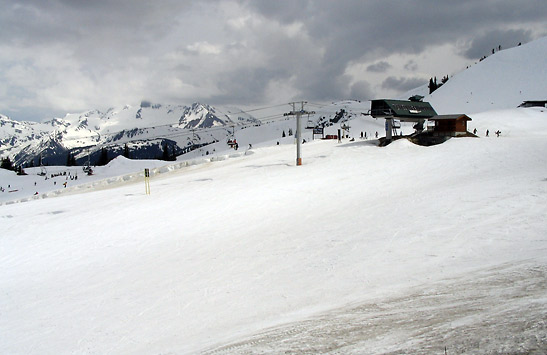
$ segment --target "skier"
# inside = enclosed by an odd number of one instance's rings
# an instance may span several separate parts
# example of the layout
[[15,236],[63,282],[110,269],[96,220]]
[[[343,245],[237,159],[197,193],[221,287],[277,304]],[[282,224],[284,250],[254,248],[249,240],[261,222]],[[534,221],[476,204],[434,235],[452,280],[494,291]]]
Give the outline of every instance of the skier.
[[489,135],[489,131],[487,128],[486,133],[486,137],[490,136]]

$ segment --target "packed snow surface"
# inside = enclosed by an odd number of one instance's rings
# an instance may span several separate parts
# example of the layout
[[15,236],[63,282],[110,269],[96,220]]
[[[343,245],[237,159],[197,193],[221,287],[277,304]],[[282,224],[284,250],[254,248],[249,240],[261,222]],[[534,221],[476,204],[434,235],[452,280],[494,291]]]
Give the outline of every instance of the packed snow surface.
[[[420,147],[401,139],[381,149],[373,139],[310,141],[302,146],[303,166],[295,166],[295,145],[287,144],[263,146],[242,152],[178,163],[169,168],[147,162],[116,161],[96,173],[103,179],[86,182],[85,188],[19,203],[6,202],[0,206],[0,349],[11,354],[107,353],[251,353],[255,352],[424,353],[485,353],[547,352],[547,112],[534,108],[492,112],[473,116],[469,128],[478,127],[480,138],[456,138],[438,146]],[[145,167],[158,169],[151,179],[151,194],[146,196],[141,170]],[[2,186],[16,185],[19,177],[2,170]],[[484,137],[484,129],[503,131],[500,137]]]

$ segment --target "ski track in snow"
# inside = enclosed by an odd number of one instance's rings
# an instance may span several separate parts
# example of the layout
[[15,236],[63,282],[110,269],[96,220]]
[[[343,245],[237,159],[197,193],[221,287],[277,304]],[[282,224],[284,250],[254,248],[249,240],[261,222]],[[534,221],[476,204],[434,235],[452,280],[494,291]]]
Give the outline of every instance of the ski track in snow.
[[493,268],[480,270],[468,276],[445,280],[409,290],[406,294],[383,298],[330,311],[308,319],[264,330],[254,335],[223,345],[204,350],[202,354],[249,354],[266,353],[289,354],[360,354],[364,353],[385,354],[442,354],[446,348],[448,354],[475,353],[518,354],[547,354],[547,266],[531,264],[506,264]]

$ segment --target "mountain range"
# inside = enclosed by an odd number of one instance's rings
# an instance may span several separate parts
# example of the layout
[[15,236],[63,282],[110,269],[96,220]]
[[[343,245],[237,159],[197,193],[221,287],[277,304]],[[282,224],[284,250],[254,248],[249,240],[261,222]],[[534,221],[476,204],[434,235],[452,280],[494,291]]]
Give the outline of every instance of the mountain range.
[[177,155],[203,145],[223,139],[230,134],[230,128],[236,126],[260,125],[260,121],[236,109],[235,113],[223,112],[209,105],[197,103],[188,106],[155,104],[144,101],[138,107],[127,105],[120,108],[112,108],[104,112],[93,110],[77,114],[68,114],[63,118],[55,118],[41,123],[16,121],[0,114],[0,156],[10,156],[16,165],[23,164],[27,166],[40,165],[40,160],[47,165],[64,165],[69,154],[75,157],[78,164],[82,164],[86,160],[95,161],[104,147],[113,155],[118,155],[127,146],[133,158],[147,159],[160,157],[165,149],[169,149],[171,155]]

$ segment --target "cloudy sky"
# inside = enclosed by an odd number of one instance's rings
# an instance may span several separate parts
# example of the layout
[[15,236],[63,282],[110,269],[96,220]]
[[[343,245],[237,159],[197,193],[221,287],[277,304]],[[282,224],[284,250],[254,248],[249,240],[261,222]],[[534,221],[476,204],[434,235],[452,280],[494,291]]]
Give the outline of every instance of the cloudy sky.
[[547,35],[547,0],[425,0],[403,1],[381,0],[157,0],[153,1],[137,0],[0,0],[0,112],[14,119],[39,121],[68,113],[128,104],[137,105],[143,100],[168,104],[190,104],[197,101],[214,105],[227,105],[249,108],[280,104],[292,101],[329,102],[341,99],[365,99],[396,96],[414,87],[427,83],[430,77],[454,74],[491,52],[493,47],[509,48]]

